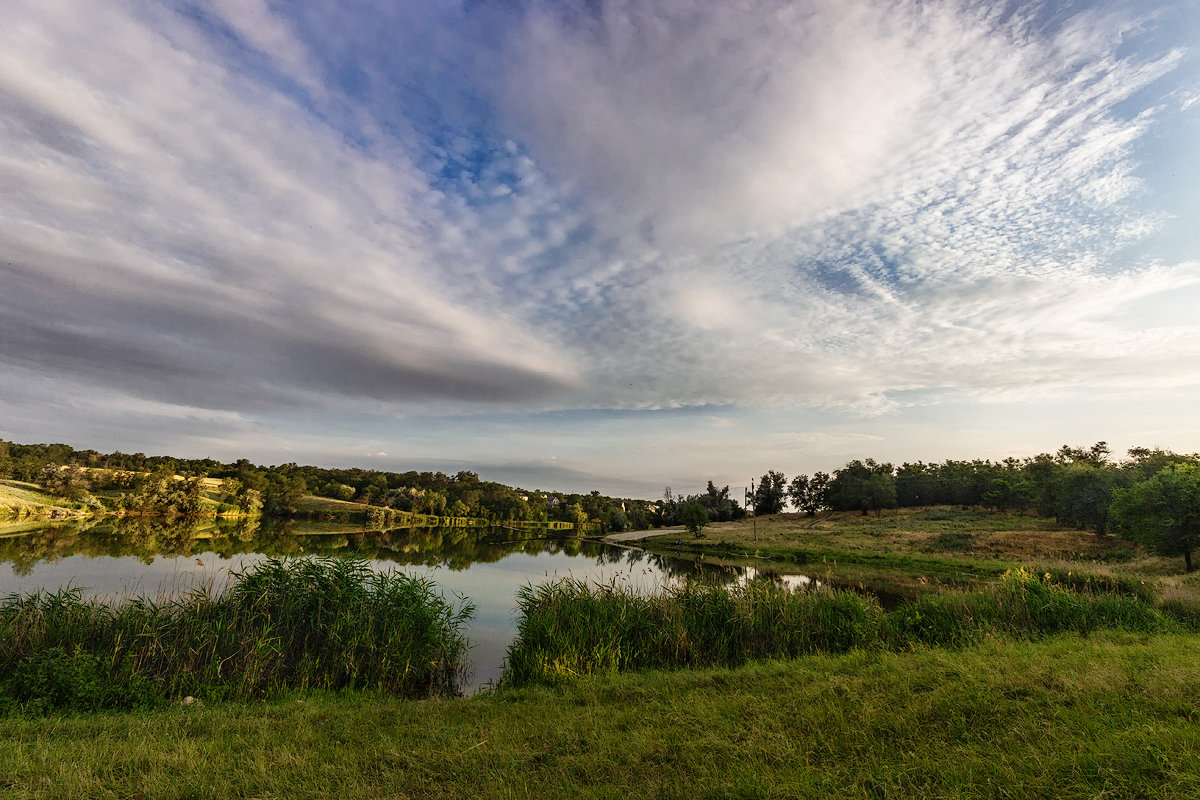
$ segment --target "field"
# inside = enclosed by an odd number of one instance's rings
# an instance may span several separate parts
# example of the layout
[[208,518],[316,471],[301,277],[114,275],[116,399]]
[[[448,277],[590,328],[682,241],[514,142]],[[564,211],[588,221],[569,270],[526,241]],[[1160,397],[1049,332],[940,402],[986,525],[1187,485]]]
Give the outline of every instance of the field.
[[702,558],[707,562],[748,565],[782,574],[803,573],[836,585],[865,588],[886,599],[911,597],[942,588],[972,588],[995,582],[1005,571],[1023,566],[1035,570],[1057,570],[1121,577],[1153,585],[1161,601],[1175,601],[1200,608],[1200,572],[1185,574],[1183,560],[1148,555],[1121,539],[1060,526],[1053,520],[1029,514],[938,507],[884,510],[879,516],[855,513],[826,513],[813,517],[787,513],[734,522],[709,524],[698,536],[681,530],[644,540],[644,546],[653,551]]
[[0,797],[23,798],[428,798],[433,797],[890,798],[939,797],[1086,798],[1193,798],[1200,794],[1200,637],[1103,633],[1084,639],[1069,634],[1038,643],[994,641],[960,651],[865,652],[764,663],[735,670],[656,672],[579,680],[565,687],[524,689],[460,700],[402,701],[369,694],[312,695],[271,703],[176,707],[173,711],[0,719]]
[[0,480],[0,520],[11,519],[21,519],[30,517],[51,518],[64,518],[86,516],[87,512],[80,511],[72,504],[66,503],[60,499],[45,493],[35,484],[11,480]]

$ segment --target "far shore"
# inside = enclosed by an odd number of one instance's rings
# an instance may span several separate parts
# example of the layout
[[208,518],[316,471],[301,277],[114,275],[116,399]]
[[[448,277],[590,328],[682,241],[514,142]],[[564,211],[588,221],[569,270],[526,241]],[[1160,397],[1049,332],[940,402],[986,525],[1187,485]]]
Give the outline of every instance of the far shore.
[[633,531],[621,533],[614,533],[608,534],[603,537],[603,541],[611,543],[620,543],[638,541],[648,538],[674,533],[678,534],[683,532],[683,529],[677,527],[661,529]]

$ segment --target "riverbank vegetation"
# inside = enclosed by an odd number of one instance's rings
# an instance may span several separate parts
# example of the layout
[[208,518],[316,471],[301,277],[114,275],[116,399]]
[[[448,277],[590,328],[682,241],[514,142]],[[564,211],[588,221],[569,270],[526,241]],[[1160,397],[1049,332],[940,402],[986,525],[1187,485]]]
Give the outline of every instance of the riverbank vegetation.
[[375,573],[362,560],[334,559],[281,561],[270,559],[235,577],[229,589],[215,594],[201,587],[161,602],[134,596],[115,605],[83,600],[75,589],[8,597],[0,601],[0,707],[39,711],[60,709],[82,711],[110,708],[159,707],[187,696],[216,700],[265,698],[293,689],[328,690],[363,688],[406,697],[457,695],[465,678],[467,645],[461,629],[474,610],[468,602],[452,608],[427,580],[398,573]]
[[1200,680],[1200,636],[1098,632],[1085,639],[1067,634],[1036,642],[991,639],[961,650],[859,651],[728,669],[621,674],[445,701],[401,701],[376,693],[312,694],[266,703],[175,706],[171,711],[0,718],[0,796],[31,800],[135,797],[227,799],[249,797],[372,799],[442,797],[513,798],[711,797],[882,798],[940,797],[1105,798],[1172,800],[1200,796],[1200,712],[1195,699]]
[[980,591],[929,593],[886,612],[874,597],[848,591],[819,588],[792,592],[768,580],[753,580],[730,587],[685,583],[648,594],[615,583],[599,586],[568,579],[527,588],[518,595],[518,635],[510,647],[503,682],[507,685],[557,681],[581,675],[614,673],[629,670],[734,667],[756,660],[785,659],[813,653],[841,653],[856,649],[906,650],[922,646],[962,647],[992,637],[1035,639],[1067,631],[1087,635],[1099,630],[1125,630],[1145,633],[1194,632],[1200,627],[1200,614],[1176,603],[1157,608],[1146,585],[1086,575],[1034,573],[1021,569],[1007,572],[997,584]]

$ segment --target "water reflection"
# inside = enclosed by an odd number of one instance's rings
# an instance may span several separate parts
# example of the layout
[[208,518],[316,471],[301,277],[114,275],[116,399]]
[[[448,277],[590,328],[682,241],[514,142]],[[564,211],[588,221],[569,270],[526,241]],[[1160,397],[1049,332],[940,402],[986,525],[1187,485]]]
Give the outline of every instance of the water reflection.
[[527,530],[450,528],[371,530],[334,523],[243,520],[173,520],[129,517],[0,529],[0,595],[57,589],[68,585],[82,588],[85,595],[112,601],[140,593],[161,600],[203,584],[218,591],[228,582],[231,571],[244,570],[265,557],[352,556],[366,559],[377,569],[396,569],[433,578],[447,597],[469,597],[479,609],[468,631],[475,671],[471,686],[478,688],[499,678],[504,653],[515,632],[515,592],[523,585],[564,577],[607,583],[614,582],[647,592],[682,578],[699,578],[722,583],[767,579],[784,586],[795,582],[795,577],[660,555],[633,548]]

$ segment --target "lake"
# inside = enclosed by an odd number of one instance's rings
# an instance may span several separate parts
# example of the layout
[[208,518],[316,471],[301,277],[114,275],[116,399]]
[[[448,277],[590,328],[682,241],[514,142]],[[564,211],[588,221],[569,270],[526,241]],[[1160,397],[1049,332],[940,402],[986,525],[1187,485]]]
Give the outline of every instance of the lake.
[[[702,574],[709,579],[728,583],[754,577],[753,569],[723,567],[648,553],[635,547],[500,528],[368,530],[336,523],[181,520],[138,518],[106,518],[78,523],[26,523],[0,530],[0,595],[77,587],[86,595],[112,602],[137,594],[162,599],[202,585],[219,590],[228,583],[231,572],[246,570],[267,557],[341,556],[365,558],[375,570],[397,570],[434,579],[447,599],[470,598],[477,610],[467,632],[474,670],[466,690],[476,691],[499,679],[508,644],[515,634],[515,593],[520,587],[566,577],[605,583],[615,581],[647,592],[684,577]],[[803,575],[778,579],[797,588],[808,584]]]

